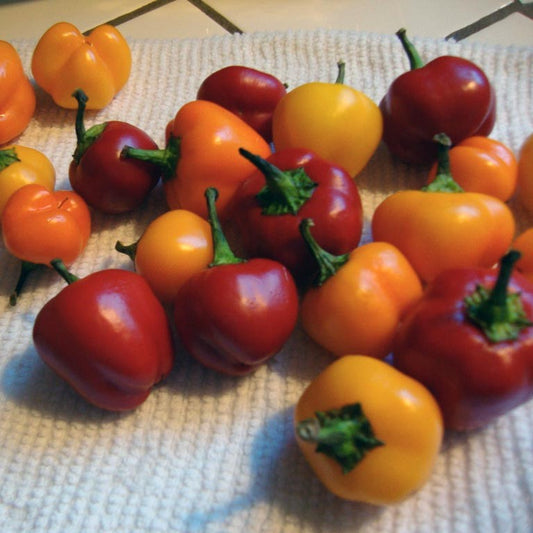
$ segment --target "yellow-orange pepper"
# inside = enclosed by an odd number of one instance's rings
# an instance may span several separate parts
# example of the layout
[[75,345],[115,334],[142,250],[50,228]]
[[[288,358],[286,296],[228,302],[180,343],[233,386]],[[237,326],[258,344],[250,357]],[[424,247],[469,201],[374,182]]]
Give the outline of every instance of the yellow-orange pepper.
[[35,93],[32,84],[26,75],[20,58],[17,51],[10,43],[0,40],[0,145],[10,142],[24,131],[28,125],[35,111],[36,101]]
[[430,477],[441,447],[443,435],[443,421],[438,405],[428,390],[417,381],[400,372],[387,363],[365,355],[345,355],[328,366],[306,389],[297,402],[294,415],[295,432],[298,445],[317,476],[330,491],[344,499],[380,505],[392,504],[403,500],[424,485]]
[[307,290],[302,299],[300,312],[302,328],[313,340],[336,356],[352,353],[363,353],[378,358],[384,358],[390,351],[393,338],[400,320],[404,313],[422,297],[422,286],[419,278],[407,260],[398,249],[388,243],[374,242],[361,245],[348,254],[334,256],[319,247],[309,231],[309,220],[304,220],[301,225],[303,236],[319,264],[321,274],[316,286]]
[[50,27],[41,37],[33,53],[31,69],[36,83],[45,91],[50,94],[58,106],[76,110],[78,103],[72,95],[76,89],[82,89],[88,97],[87,109],[101,109],[107,106],[128,80],[131,68],[131,52],[128,44],[117,28],[106,24],[98,26],[85,37],[72,23],[60,22]]
[[425,190],[406,190],[393,193],[379,204],[372,217],[372,232],[374,240],[389,242],[401,250],[423,281],[429,282],[445,269],[460,267],[491,267],[496,264],[509,248],[515,233],[515,219],[509,207],[498,198],[480,193],[464,192],[453,179],[449,169],[447,154],[448,146],[441,145],[438,175]]
[[[517,185],[518,166],[516,158],[511,149],[499,141],[483,136],[474,136],[465,139],[449,150],[449,161],[451,173],[454,179],[464,191],[482,193],[496,197],[503,201],[509,200],[514,193]],[[437,173],[438,163],[435,163],[429,171],[429,182],[433,181]]]
[[335,83],[317,82],[306,83],[295,88],[284,96],[275,108],[273,119],[273,141],[277,151],[292,147],[305,148],[313,151],[325,159],[341,166],[353,177],[360,173],[376,150],[382,136],[383,123],[380,109],[367,95],[349,86],[344,83],[344,64],[339,62],[339,75]]
[[18,145],[12,145],[0,150],[0,217],[4,209],[6,203],[12,194],[17,190],[23,186],[32,183],[37,183],[43,185],[49,190],[53,190],[55,185],[55,170],[50,160],[41,152],[32,148]]
[[213,249],[211,227],[207,220],[190,211],[175,209],[162,214],[150,223],[138,241],[132,245],[125,246],[119,241],[116,245],[117,250],[130,256],[134,261],[136,271],[144,277],[158,298],[165,303],[172,302],[185,281],[195,273],[206,268],[213,258]]
[[226,218],[229,201],[240,184],[246,178],[257,168],[238,152],[241,147],[264,158],[271,154],[270,146],[260,134],[235,114],[219,105],[210,101],[194,100],[182,106],[167,126],[166,133],[168,139],[167,146],[161,150],[143,150],[126,147],[122,153],[124,157],[132,157],[152,162],[162,167],[164,192],[168,206],[172,209],[187,209],[207,219],[207,205],[205,199],[206,188],[213,187],[218,190],[217,209],[220,219]]
[[526,207],[529,211],[533,212],[533,133],[531,133],[524,141],[520,149],[518,157],[518,183],[517,187],[518,191],[518,197],[521,204]]

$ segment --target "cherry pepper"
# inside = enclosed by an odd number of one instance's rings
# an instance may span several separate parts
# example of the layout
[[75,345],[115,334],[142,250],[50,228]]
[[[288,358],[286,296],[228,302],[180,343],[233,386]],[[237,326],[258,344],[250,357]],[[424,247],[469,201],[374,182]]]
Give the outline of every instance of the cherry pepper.
[[301,304],[301,322],[303,330],[318,344],[338,357],[351,353],[362,353],[377,358],[384,358],[390,351],[397,326],[403,315],[422,295],[422,285],[417,275],[407,260],[397,248],[387,243],[373,242],[361,245],[347,254],[333,255],[320,248],[310,231],[311,219],[304,219],[300,224],[302,235],[319,265],[319,273],[314,285],[304,293]]
[[469,430],[485,426],[499,416],[530,399],[533,395],[533,284],[520,274],[512,272],[514,264],[521,254],[512,250],[502,257],[500,269],[451,269],[442,273],[428,286],[422,299],[407,314],[398,331],[393,348],[393,359],[395,367],[424,384],[435,396],[441,408],[446,427],[455,430]]
[[512,243],[515,231],[515,221],[511,210],[503,201],[487,194],[463,191],[451,174],[448,153],[450,142],[447,136],[439,135],[439,167],[436,178],[427,186],[419,190],[398,191],[385,198],[375,209],[372,219],[372,232],[374,240],[389,242],[399,248],[425,283],[431,281],[438,273],[448,268],[477,266],[490,267],[496,264]]
[[79,279],[68,272],[60,260],[53,260],[52,264],[69,284],[45,304],[36,317],[33,330],[34,345],[42,360],[89,402],[101,408],[112,411],[130,410],[144,402],[153,386],[169,374],[173,363],[173,349],[169,324],[164,309],[142,276],[130,271],[115,269],[102,270]]
[[167,203],[170,209],[183,209],[191,211],[205,218],[208,216],[204,194],[207,187],[214,187],[219,191],[218,214],[224,220],[227,205],[239,185],[254,169],[253,165],[239,155],[239,148],[243,147],[266,158],[271,153],[270,146],[254,129],[232,112],[215,103],[202,100],[194,100],[181,107],[166,128],[167,144],[164,150],[142,150],[126,147],[123,151],[123,156],[154,162],[161,167],[163,175],[163,184]]
[[408,163],[425,164],[435,161],[438,152],[432,137],[441,132],[445,132],[455,144],[468,137],[479,135],[487,136],[491,132],[495,122],[496,112],[496,99],[494,90],[486,75],[477,65],[461,57],[441,56],[424,65],[414,46],[407,38],[405,28],[396,33],[409,57],[411,70],[404,73],[394,80],[380,103],[383,119],[383,140],[393,155]]
[[205,79],[200,86],[197,93],[197,99],[212,101],[231,111],[241,118],[254,129],[268,142],[272,142],[272,118],[274,110],[280,100],[286,93],[286,87],[280,80],[268,73],[244,66],[232,65],[223,68],[214,72]]
[[221,228],[215,208],[217,189],[209,188],[205,192],[213,236],[214,258],[209,267],[191,276],[180,289],[174,302],[174,319],[176,330],[186,350],[204,365],[219,372],[231,375],[243,375],[251,372],[278,352],[291,334],[296,324],[298,313],[298,295],[296,286],[288,270],[280,263],[268,259],[258,258],[246,261],[235,256],[231,250]]
[[75,125],[77,140],[77,145],[69,169],[69,178],[72,188],[82,196],[90,206],[103,213],[114,214],[129,212],[140,206],[160,179],[160,170],[155,164],[121,157],[122,149],[127,145],[142,149],[157,149],[157,145],[145,132],[133,125],[120,121],[110,121],[95,125],[86,131],[83,121],[83,117],[88,99],[85,93],[78,89],[72,94],[78,102],[78,108]]
[[325,160],[312,151],[299,148],[290,148],[273,153],[266,160],[241,148],[240,153],[259,169],[250,175],[237,190],[231,202],[231,216],[228,222],[248,256],[266,257],[279,261],[289,269],[297,281],[306,280],[316,273],[316,263],[300,234],[299,223],[304,218],[312,218],[315,224],[315,237],[319,244],[330,253],[339,254],[349,252],[358,245],[362,233],[363,219],[361,199],[355,182],[343,168]]

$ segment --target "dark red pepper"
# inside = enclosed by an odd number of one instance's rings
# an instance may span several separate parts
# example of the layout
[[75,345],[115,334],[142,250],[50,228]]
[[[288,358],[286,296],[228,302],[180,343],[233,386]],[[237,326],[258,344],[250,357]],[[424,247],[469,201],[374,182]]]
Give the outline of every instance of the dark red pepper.
[[530,399],[533,395],[533,285],[519,273],[512,273],[513,266],[520,254],[514,250],[503,256],[500,269],[453,269],[445,271],[428,286],[422,299],[406,316],[398,331],[393,350],[394,365],[400,370],[423,383],[435,396],[441,408],[447,429],[465,430],[483,427],[499,416]]
[[77,146],[69,168],[69,177],[72,188],[85,199],[90,206],[103,213],[114,214],[129,212],[140,206],[159,180],[161,173],[159,167],[149,162],[121,157],[122,150],[126,146],[151,150],[157,149],[157,145],[147,133],[133,125],[120,121],[110,121],[95,125],[86,131],[83,122],[83,118],[87,97],[80,89],[73,94],[79,104],[76,119]]
[[186,350],[205,366],[229,375],[243,375],[251,372],[278,352],[291,334],[296,324],[298,312],[298,293],[294,282],[288,270],[281,264],[272,260],[259,258],[246,261],[234,256],[221,229],[214,205],[217,194],[216,189],[210,188],[205,192],[208,200],[209,218],[213,230],[214,258],[210,266],[189,278],[179,291],[174,302],[174,320],[177,333]]
[[144,402],[153,386],[170,373],[173,362],[173,348],[169,323],[164,309],[143,277],[131,271],[112,269],[103,270],[79,279],[67,272],[61,262],[55,260],[51,263],[63,276],[69,285],[46,303],[36,317],[33,332],[33,339],[38,355],[83,397],[92,404],[111,411],[119,411],[132,409]]
[[313,234],[319,245],[332,254],[339,255],[349,252],[357,246],[362,235],[363,219],[361,199],[355,182],[344,169],[323,159],[310,150],[294,148],[277,152],[264,159],[241,148],[240,153],[259,168],[243,182],[234,195],[231,206],[231,231],[237,236],[245,253],[253,257],[267,257],[283,263],[298,281],[304,282],[317,273],[318,267],[299,231],[300,222],[308,217],[314,221]]
[[396,32],[410,60],[411,70],[404,73],[394,80],[380,104],[384,122],[383,139],[393,155],[408,163],[425,164],[436,161],[437,151],[433,138],[437,133],[445,132],[455,144],[468,137],[479,135],[487,136],[492,130],[496,119],[496,99],[494,89],[484,72],[474,63],[461,57],[449,56],[441,56],[424,65],[412,43],[407,39],[405,29]]
[[280,99],[286,94],[286,87],[281,81],[272,75],[249,67],[234,65],[220,69],[208,76],[200,85],[197,95],[197,99],[206,100],[216,103],[236,114],[258,132],[268,142],[272,142],[272,116],[275,108]]

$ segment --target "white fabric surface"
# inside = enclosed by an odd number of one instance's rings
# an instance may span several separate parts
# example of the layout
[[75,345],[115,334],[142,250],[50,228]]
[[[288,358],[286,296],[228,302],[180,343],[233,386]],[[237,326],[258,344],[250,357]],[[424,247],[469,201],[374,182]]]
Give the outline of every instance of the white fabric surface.
[[[209,372],[183,353],[178,353],[174,370],[141,407],[128,414],[111,414],[89,406],[40,361],[31,342],[32,323],[41,306],[65,285],[55,274],[45,269],[33,275],[16,308],[8,308],[7,299],[18,273],[18,262],[0,247],[0,435],[0,530],[4,532],[263,532],[436,532],[526,533],[533,530],[533,402],[521,407],[482,430],[468,435],[447,435],[432,478],[422,490],[400,505],[384,508],[345,502],[327,493],[311,472],[297,448],[292,433],[292,408],[308,382],[332,359],[297,330],[283,351],[253,375],[236,379]],[[181,105],[194,98],[200,82],[213,71],[229,64],[244,64],[270,72],[293,87],[313,80],[334,81],[338,59],[346,61],[346,82],[379,101],[394,78],[409,67],[397,37],[350,32],[318,30],[314,31],[215,37],[202,40],[132,41],[133,69],[129,83],[107,109],[86,114],[86,126],[108,119],[124,120],[143,128],[162,145],[165,125]],[[498,97],[498,120],[492,136],[516,149],[533,129],[533,49],[413,39],[425,60],[450,52],[477,61],[495,85]],[[112,249],[117,238],[127,242],[137,239],[148,222],[164,210],[163,196],[159,188],[144,209],[132,215],[110,217],[93,213],[93,233],[86,251],[72,268],[79,276],[107,267],[131,268],[130,262]],[[75,144],[74,112],[59,109],[39,90],[37,113],[18,143],[45,151],[56,167],[59,188],[68,187],[67,170]],[[376,204],[385,194],[417,182],[422,174],[392,160],[382,146],[359,178],[367,222]],[[29,72],[33,42],[14,42]],[[531,219],[520,213],[521,228],[531,224]]]

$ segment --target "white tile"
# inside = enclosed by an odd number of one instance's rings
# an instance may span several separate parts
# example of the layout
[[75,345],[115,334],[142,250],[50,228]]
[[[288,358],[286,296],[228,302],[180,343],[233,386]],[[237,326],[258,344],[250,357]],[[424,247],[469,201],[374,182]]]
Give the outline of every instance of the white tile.
[[203,37],[227,34],[226,30],[186,0],[177,0],[171,3],[164,5],[139,17],[119,25],[119,29],[124,36],[136,38],[172,38]]
[[0,39],[9,41],[15,39],[37,39],[51,26],[57,22],[64,21],[72,23],[83,32],[118,16],[132,11],[148,3],[146,0],[86,0],[82,2],[69,0],[33,0],[31,1],[18,1],[0,4]]
[[[471,23],[503,6],[512,0],[480,0],[476,1],[452,0],[429,1],[422,0],[275,0],[260,2],[251,2],[247,0],[207,0],[211,6],[244,31],[248,32],[322,27],[332,29],[349,29],[390,34],[405,26],[411,36],[430,37],[444,37],[454,31]],[[512,31],[497,33],[500,44],[512,44],[519,38]]]

